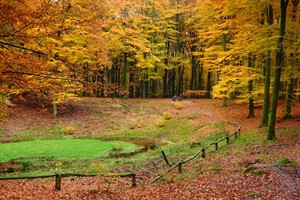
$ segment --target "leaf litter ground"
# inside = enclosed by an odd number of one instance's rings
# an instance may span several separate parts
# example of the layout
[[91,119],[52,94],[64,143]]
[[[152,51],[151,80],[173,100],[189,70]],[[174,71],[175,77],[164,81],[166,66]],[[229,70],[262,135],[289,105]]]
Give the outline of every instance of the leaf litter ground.
[[[101,177],[91,178],[64,178],[62,182],[62,191],[54,191],[54,180],[50,179],[42,180],[26,180],[0,181],[0,199],[300,199],[300,170],[299,166],[300,160],[299,154],[300,150],[300,128],[299,124],[300,112],[300,107],[298,103],[293,109],[294,118],[290,120],[280,120],[283,113],[279,113],[277,125],[277,132],[278,140],[274,142],[264,142],[266,130],[257,128],[259,123],[261,108],[256,108],[256,118],[247,120],[247,105],[239,105],[231,104],[225,109],[220,109],[221,102],[216,100],[183,100],[184,109],[180,111],[180,115],[190,115],[194,123],[205,123],[225,119],[238,122],[242,125],[241,139],[234,143],[208,155],[205,160],[200,159],[184,167],[184,174],[179,176],[174,172],[155,184],[148,184],[149,180],[156,174],[151,174],[151,166],[162,167],[163,161],[150,161],[157,164],[144,164],[149,167],[149,174],[138,173],[138,186],[132,189],[130,179],[105,178]],[[59,119],[52,118],[48,111],[41,112],[35,108],[24,105],[11,108],[11,114],[6,123],[1,124],[1,129],[6,130],[8,134],[2,137],[1,141],[10,141],[12,137],[10,133],[33,126],[37,128],[47,126],[55,126],[59,120],[64,127],[73,120],[78,124],[86,125],[76,129],[76,134],[80,134],[80,132],[94,130],[94,134],[104,131],[106,122],[112,122],[113,117],[126,118],[137,116],[135,112],[126,112],[122,113],[113,111],[103,113],[107,106],[103,101],[109,102],[113,108],[118,105],[107,100],[87,99],[77,103],[70,103]],[[159,100],[144,101],[135,99],[126,101],[127,106],[145,113],[144,118],[152,118],[161,110],[153,109],[159,104],[168,104],[170,100],[163,99]],[[295,166],[277,166],[273,163],[283,158],[288,158],[295,162]],[[243,173],[243,170],[252,165],[258,166],[255,173]],[[252,137],[253,133],[258,140],[243,143],[243,137]],[[96,109],[100,110],[97,116],[90,113]],[[279,111],[284,109],[284,105],[280,104]],[[202,116],[194,119],[193,115]],[[126,169],[117,169],[121,171]]]

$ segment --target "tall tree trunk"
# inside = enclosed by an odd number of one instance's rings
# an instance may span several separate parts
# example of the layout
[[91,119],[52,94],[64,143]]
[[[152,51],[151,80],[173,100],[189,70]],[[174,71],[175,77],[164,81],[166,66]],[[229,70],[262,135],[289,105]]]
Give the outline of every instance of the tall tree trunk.
[[[157,97],[157,80],[155,79],[153,80],[151,80],[151,97]],[[157,69],[155,66],[154,71],[156,75],[157,73]]]
[[266,60],[265,67],[264,88],[264,94],[263,103],[262,114],[262,118],[260,123],[260,127],[266,127],[268,126],[268,122],[270,109],[270,89],[269,91],[270,85],[270,78],[271,60],[271,50],[268,50]]
[[221,108],[223,108],[227,107],[227,100],[229,100],[225,97],[222,98],[222,103]]
[[142,83],[142,98],[147,98],[147,84],[145,80],[143,80]]
[[[288,119],[292,118],[292,103],[294,99],[294,93],[295,81],[294,74],[292,73],[289,74],[288,84],[288,88],[286,98],[286,112],[284,118],[284,119]],[[299,0],[292,0],[293,7],[292,12],[292,21],[295,22],[296,22],[297,11],[297,7],[299,3]],[[294,57],[298,57],[292,53],[290,55],[291,62],[290,60],[290,63],[293,68],[298,63],[298,59]],[[295,42],[298,38],[298,33],[291,32],[293,33],[291,35],[296,37],[295,40]],[[293,43],[293,40],[292,41]]]
[[164,69],[164,73],[163,84],[163,96],[164,98],[168,97],[168,70],[166,69]]
[[[227,51],[227,47],[226,49],[227,43],[227,35],[225,34],[223,34],[221,38],[222,42],[222,45],[223,51]],[[223,99],[223,102],[221,106],[222,108],[227,107],[227,97],[225,96],[221,99]],[[225,66],[225,61],[224,59],[222,63],[223,67]],[[227,90],[226,93],[228,93]]]
[[182,84],[182,78],[181,80],[182,73],[181,68],[183,67],[178,67],[177,78],[177,85],[176,83],[177,86],[176,91],[176,95],[179,96],[180,96],[182,91],[181,92]]
[[284,39],[286,23],[286,17],[289,0],[280,0],[281,19],[280,24],[280,35],[279,35],[277,47],[276,52],[276,67],[274,77],[271,108],[269,120],[268,131],[267,139],[270,140],[276,139],[275,130],[276,113],[277,109],[279,89],[280,85],[281,71],[284,59],[283,43]]
[[122,85],[121,82],[121,65],[122,64],[116,66],[116,80],[117,86],[121,86]]
[[[140,97],[140,81],[137,79],[135,79],[135,96],[133,97],[138,98]],[[135,76],[138,77],[139,77],[139,68],[135,68]]]
[[[170,80],[169,79],[168,73],[168,69],[164,69],[164,73],[163,86],[163,97],[167,98],[169,94],[168,90],[169,92],[170,85],[168,84]],[[168,58],[170,51],[170,41],[168,39],[167,32],[165,36],[165,37],[167,41],[166,42],[166,56],[165,54],[166,58],[165,57],[164,62],[165,66],[168,66]]]
[[198,70],[198,74],[197,87],[195,87],[199,90],[204,90],[203,83],[203,66],[201,65],[199,66],[197,72]]
[[126,51],[124,54],[123,72],[122,86],[123,86],[125,91],[127,91],[128,87],[128,83],[127,79],[128,73],[127,74],[128,70],[128,54]]
[[171,84],[170,82],[171,88],[171,92],[170,96],[172,96],[176,94],[175,92],[176,90],[176,86],[175,88],[176,84],[176,70],[174,67],[171,72],[171,79],[170,77]]
[[191,64],[192,68],[191,72],[190,87],[189,89],[191,90],[195,90],[196,88],[196,83],[197,69],[196,56],[193,55],[193,52],[196,52],[196,46],[192,46],[191,49],[192,54],[191,59]]
[[[266,127],[268,126],[268,122],[270,109],[270,78],[271,60],[271,50],[268,50],[266,55],[265,68],[264,73],[265,71],[264,78],[264,96],[263,101],[262,116],[260,124],[260,127]],[[272,25],[273,23],[273,9],[272,5],[268,5],[267,12],[267,21],[269,25]],[[268,36],[271,36],[271,32],[270,35]]]
[[285,114],[284,119],[288,119],[292,118],[292,103],[294,99],[294,90],[295,82],[295,78],[289,78],[288,89],[286,97],[286,107],[285,111],[286,110]]
[[211,97],[211,92],[212,88],[211,81],[212,72],[210,70],[207,75],[207,79],[206,92],[205,97],[206,99],[210,99]]
[[[250,80],[248,83],[249,97],[249,113],[247,118],[255,118],[254,109],[254,100],[252,95],[253,87],[253,80]],[[250,68],[254,67],[253,64],[255,59],[255,55],[254,57],[251,53],[248,56],[248,67]]]
[[129,73],[129,97],[132,98],[134,97],[135,93],[135,79],[134,81],[135,75],[135,70],[133,69],[131,69]]
[[184,78],[185,68],[183,65],[181,72],[181,91],[180,96],[184,90],[188,89],[187,87],[186,89]]

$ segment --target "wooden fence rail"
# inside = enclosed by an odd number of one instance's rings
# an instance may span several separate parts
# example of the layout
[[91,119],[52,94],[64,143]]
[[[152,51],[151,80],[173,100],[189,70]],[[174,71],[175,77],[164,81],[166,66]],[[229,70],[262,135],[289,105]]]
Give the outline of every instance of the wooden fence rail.
[[204,158],[206,157],[206,150],[211,146],[215,146],[215,149],[218,150],[219,146],[218,144],[223,141],[226,140],[227,145],[230,144],[230,138],[234,136],[235,139],[237,139],[238,135],[239,134],[241,129],[241,125],[235,122],[227,122],[229,123],[235,126],[236,126],[236,128],[235,132],[218,140],[215,142],[211,143],[205,147],[202,148],[189,158],[186,159],[182,161],[179,161],[173,165],[171,166],[170,164],[164,151],[162,151],[163,157],[166,162],[167,165],[171,167],[166,171],[162,174],[160,174],[154,178],[151,182],[152,183],[156,182],[158,180],[168,173],[172,171],[176,168],[178,168],[178,171],[181,175],[183,164],[184,164],[193,160],[200,154],[201,154],[201,157]]
[[66,173],[64,174],[57,174],[41,176],[30,176],[18,177],[0,178],[0,180],[8,180],[27,179],[35,179],[48,178],[55,177],[55,190],[61,190],[61,179],[64,177],[94,177],[98,176],[105,177],[122,177],[122,178],[126,177],[130,177],[132,182],[132,186],[134,187],[137,185],[136,180],[136,174],[132,173],[120,174],[82,174],[70,173]]

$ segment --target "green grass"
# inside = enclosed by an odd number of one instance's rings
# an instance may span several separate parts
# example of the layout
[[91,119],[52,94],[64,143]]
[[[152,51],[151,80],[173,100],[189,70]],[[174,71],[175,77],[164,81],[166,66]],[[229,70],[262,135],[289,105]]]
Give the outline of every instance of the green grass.
[[295,161],[291,160],[288,158],[285,158],[281,159],[276,162],[276,166],[295,166]]
[[[138,117],[132,121],[139,123],[132,129],[132,124],[127,121],[128,127],[118,128],[120,124],[124,124],[122,118],[118,118],[113,122],[106,126],[113,126],[103,133],[99,134],[83,133],[79,135],[69,135],[61,123],[58,122],[55,126],[45,128],[44,131],[34,129],[29,129],[21,131],[16,131],[11,134],[11,141],[20,141],[17,143],[10,143],[0,144],[0,162],[5,162],[14,159],[13,173],[5,173],[1,176],[7,176],[40,175],[58,173],[70,173],[74,172],[78,173],[82,172],[86,173],[93,172],[97,173],[106,169],[126,168],[127,171],[143,170],[147,171],[151,162],[161,158],[161,151],[164,150],[172,163],[179,159],[183,159],[192,155],[200,148],[228,134],[225,131],[223,122],[209,124],[216,130],[208,137],[196,142],[202,144],[198,147],[191,147],[192,144],[191,139],[199,128],[199,125],[190,123],[191,119],[179,115],[173,114],[171,119],[166,120],[163,127],[156,127],[153,118],[149,119],[144,117],[140,122]],[[126,158],[122,157],[118,158],[108,156],[111,153],[127,153],[132,152],[141,147],[151,147],[156,146],[147,151]],[[105,118],[108,116],[98,113],[100,118]],[[141,112],[149,113],[144,110],[148,107],[144,106]],[[162,113],[157,111],[158,117],[161,117]],[[65,139],[71,137],[74,139]]]
[[18,158],[28,158],[43,157],[52,158],[50,157],[59,158],[66,158],[70,159],[81,158],[94,158],[107,156],[110,151],[117,147],[121,147],[120,152],[126,153],[135,151],[137,148],[137,146],[133,144],[119,141],[114,141],[106,142],[95,140],[69,139],[64,139],[62,140],[38,140],[21,142],[13,143],[8,143],[0,144],[0,162],[3,162]]

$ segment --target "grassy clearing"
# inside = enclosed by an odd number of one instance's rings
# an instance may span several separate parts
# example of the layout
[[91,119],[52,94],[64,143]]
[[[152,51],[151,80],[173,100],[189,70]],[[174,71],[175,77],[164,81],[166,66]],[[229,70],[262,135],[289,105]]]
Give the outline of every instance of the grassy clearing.
[[[123,167],[130,163],[130,170],[141,169],[141,165],[156,159],[161,158],[161,151],[164,150],[168,155],[171,161],[175,161],[178,157],[188,157],[194,154],[200,148],[228,134],[224,130],[224,124],[220,123],[214,125],[218,128],[218,132],[197,142],[196,147],[190,139],[196,132],[197,126],[190,124],[188,119],[175,119],[165,120],[165,126],[158,128],[153,123],[144,128],[130,129],[114,133],[110,133],[94,135],[90,134],[82,134],[75,139],[64,139],[62,138],[74,136],[66,134],[66,130],[59,125],[47,130],[43,133],[39,133],[35,130],[32,130],[15,133],[18,141],[25,140],[24,142],[12,143],[5,143],[0,146],[1,151],[0,156],[1,162],[17,158],[16,166],[16,170],[12,173],[5,175],[14,176],[18,176],[18,174],[27,175],[39,175],[56,173],[87,172],[97,172],[118,167]],[[147,152],[141,153],[124,159],[123,157],[117,158],[112,158],[107,155],[112,152],[123,153],[136,151],[137,146],[150,148]],[[58,139],[56,140],[41,140],[27,141],[35,138],[48,139]],[[120,142],[110,142],[112,141],[122,141]],[[11,150],[18,149],[17,152]],[[92,138],[98,140],[91,140]],[[148,169],[142,169],[147,171]]]
[[[151,162],[157,160],[161,159],[161,151],[164,150],[171,162],[183,158],[189,157],[202,147],[221,138],[228,134],[225,130],[225,123],[221,122],[202,122],[201,119],[207,117],[206,114],[200,114],[194,111],[187,111],[187,104],[184,102],[179,104],[179,108],[174,106],[172,102],[162,101],[136,101],[136,105],[132,105],[130,113],[122,108],[115,109],[94,107],[90,113],[97,121],[86,123],[80,125],[80,122],[69,120],[67,125],[63,119],[54,125],[46,127],[43,130],[32,128],[26,130],[10,132],[9,142],[23,141],[26,147],[19,148],[11,146],[11,148],[17,148],[23,152],[18,155],[8,155],[13,153],[10,149],[5,159],[0,156],[0,160],[7,161],[16,158],[17,167],[13,167],[15,170],[11,173],[4,172],[6,176],[14,176],[19,173],[27,175],[38,175],[49,174],[59,172],[96,172],[106,169],[114,169],[118,167],[128,170],[143,170],[147,171]],[[104,144],[99,146],[87,143],[88,140],[100,142],[122,141],[136,146],[127,152],[124,145],[109,146],[105,149]],[[103,124],[102,132],[93,132],[92,128],[85,132],[78,133],[78,128],[85,126],[91,126],[99,121]],[[147,149],[146,151],[127,157],[110,157],[110,153],[134,152],[138,147]],[[71,145],[75,145],[74,141],[83,142],[70,150],[66,153],[56,151],[62,146],[67,146],[66,141],[73,141]],[[39,147],[39,140],[57,142],[57,146],[48,144],[54,151],[45,148],[47,147]],[[163,126],[156,126],[155,122],[158,118],[164,120]],[[4,136],[6,132],[0,132],[0,137]],[[212,130],[206,134],[206,128]],[[63,144],[58,142],[63,140]],[[26,152],[29,148],[31,152]],[[140,168],[145,165],[145,169]],[[6,145],[13,144],[8,142]]]
[[41,157],[52,158],[50,157],[59,158],[71,159],[80,158],[94,158],[106,156],[108,153],[110,151],[117,147],[119,151],[124,153],[136,151],[137,146],[133,144],[119,141],[104,142],[96,140],[65,139],[63,140],[39,140],[29,141],[14,143],[8,143],[0,144],[0,162],[3,162],[18,158],[28,158]]

